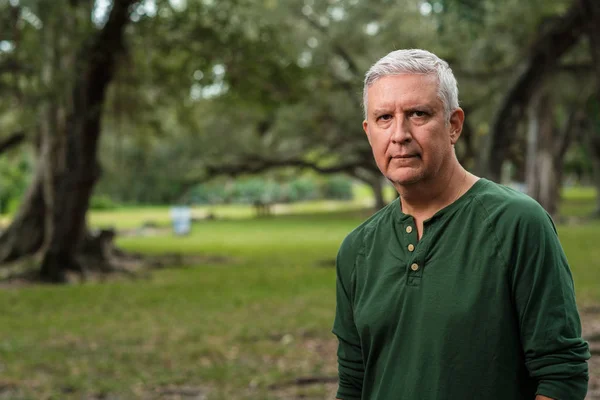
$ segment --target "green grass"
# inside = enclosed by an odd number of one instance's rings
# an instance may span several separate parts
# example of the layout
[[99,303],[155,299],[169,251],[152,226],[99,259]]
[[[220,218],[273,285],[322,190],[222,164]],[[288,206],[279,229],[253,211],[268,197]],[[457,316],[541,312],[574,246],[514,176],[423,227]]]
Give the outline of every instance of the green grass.
[[600,243],[600,223],[595,223],[591,224],[570,226],[558,226],[560,240],[568,259],[574,278],[578,302],[580,306],[589,306],[600,302],[600,248],[597,243]]
[[562,189],[562,197],[566,200],[571,201],[575,200],[576,201],[591,201],[595,200],[596,196],[596,192],[595,188],[591,187],[570,187]]
[[583,187],[583,188],[576,187],[563,190],[561,205],[561,214],[567,216],[583,218],[590,216],[596,210],[596,194],[594,188]]
[[0,291],[0,362],[2,370],[0,386],[10,383],[24,389],[20,396],[34,398],[81,398],[84,393],[117,393],[131,399],[168,384],[184,384],[207,388],[213,398],[270,398],[266,388],[268,384],[298,376],[334,372],[334,359],[323,360],[316,351],[308,352],[303,348],[304,337],[325,343],[333,339],[329,332],[334,306],[333,292],[334,270],[317,265],[319,261],[333,259],[341,238],[360,220],[347,214],[263,219],[208,221],[196,226],[192,235],[185,238],[172,237],[122,238],[118,244],[128,249],[150,253],[175,251],[226,255],[234,260],[228,265],[206,265],[155,272],[151,279],[53,288],[36,286]]
[[[120,399],[161,398],[160,390],[170,387],[194,387],[207,392],[209,399],[267,399],[291,397],[268,390],[270,384],[305,375],[335,375],[335,341],[330,331],[334,310],[334,269],[322,266],[332,262],[343,237],[366,217],[367,213],[355,211],[357,204],[334,204],[341,212],[323,212],[323,205],[308,203],[295,206],[297,214],[260,219],[250,218],[252,211],[249,207],[213,209],[224,213],[222,218],[195,224],[191,236],[180,238],[171,235],[119,238],[118,244],[128,250],[154,254],[172,252],[226,256],[231,260],[224,264],[207,264],[156,271],[148,278],[56,287],[32,286],[0,289],[0,399],[5,392],[12,399],[80,399],[92,395],[118,395]],[[579,225],[560,225],[559,233],[573,271],[579,305],[600,303],[600,223]],[[141,219],[152,219],[168,225],[168,207],[148,209],[92,213],[94,224],[117,222],[121,227],[136,226]],[[308,398],[332,398],[326,386],[319,385],[299,390]],[[564,207],[581,200],[588,208],[595,199],[567,198]]]

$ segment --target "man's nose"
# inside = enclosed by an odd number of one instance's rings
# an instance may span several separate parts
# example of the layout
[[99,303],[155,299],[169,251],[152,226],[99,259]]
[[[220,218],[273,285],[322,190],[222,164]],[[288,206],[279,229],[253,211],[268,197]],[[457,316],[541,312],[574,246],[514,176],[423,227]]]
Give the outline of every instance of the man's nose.
[[396,123],[394,124],[391,138],[392,142],[399,143],[404,143],[409,142],[412,138],[410,127],[407,120],[402,117],[397,117],[395,120]]

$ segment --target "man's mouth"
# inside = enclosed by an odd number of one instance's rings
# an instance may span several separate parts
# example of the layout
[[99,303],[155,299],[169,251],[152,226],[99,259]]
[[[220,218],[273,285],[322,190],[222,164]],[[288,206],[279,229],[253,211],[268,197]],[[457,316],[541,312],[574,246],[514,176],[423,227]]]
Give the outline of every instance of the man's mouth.
[[411,154],[407,155],[395,155],[391,157],[394,159],[407,159],[419,157],[419,155],[415,154]]

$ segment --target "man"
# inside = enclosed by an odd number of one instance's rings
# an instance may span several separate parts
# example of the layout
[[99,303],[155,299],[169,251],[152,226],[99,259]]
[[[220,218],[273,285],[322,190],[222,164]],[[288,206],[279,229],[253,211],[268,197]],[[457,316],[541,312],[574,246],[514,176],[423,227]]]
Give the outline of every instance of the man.
[[364,87],[365,118],[363,126],[379,169],[394,185],[400,197],[351,232],[342,243],[337,258],[337,305],[333,333],[338,337],[339,387],[337,397],[344,400],[433,400],[496,399],[501,400],[584,399],[587,391],[589,348],[582,338],[571,273],[550,217],[536,202],[527,196],[469,173],[458,162],[453,148],[461,133],[465,113],[459,106],[456,80],[446,62],[424,50],[398,50],[382,58],[367,72]]

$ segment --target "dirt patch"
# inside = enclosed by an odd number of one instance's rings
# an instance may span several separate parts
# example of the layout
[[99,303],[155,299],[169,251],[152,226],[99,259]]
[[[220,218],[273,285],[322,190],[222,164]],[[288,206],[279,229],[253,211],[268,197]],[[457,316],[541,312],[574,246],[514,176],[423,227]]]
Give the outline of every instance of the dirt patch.
[[8,399],[12,399],[16,398],[19,393],[18,383],[5,380],[0,380],[0,400]]
[[[334,398],[337,390],[336,359],[337,341],[333,339],[304,338],[300,336],[295,341],[295,346],[302,347],[305,351],[306,362],[311,363],[327,361],[327,365],[320,374],[299,376],[293,379],[284,380],[269,385],[270,392],[278,399],[306,399],[317,400]],[[589,342],[592,356],[588,363],[590,376],[586,400],[600,400],[600,306],[582,308],[581,313],[583,338]]]
[[182,386],[168,385],[170,386],[159,387],[147,392],[143,394],[143,399],[148,400],[206,400],[208,395],[208,390],[202,387],[190,386]]
[[321,259],[323,260],[319,260],[314,264],[318,267],[329,268],[335,268],[336,264],[336,260],[334,259]]
[[582,308],[581,313],[582,325],[583,333],[583,337],[589,342],[592,355],[591,359],[588,361],[590,376],[588,388],[588,394],[585,400],[600,400],[600,306]]
[[286,370],[295,372],[296,377],[271,383],[268,387],[269,391],[275,398],[280,399],[292,400],[296,399],[311,400],[334,399],[337,389],[337,365],[336,361],[337,345],[337,340],[333,337],[327,339],[299,334],[294,336],[293,341],[285,340],[286,336],[280,341],[281,345],[294,347],[298,354],[301,354],[301,358],[296,358],[293,363],[285,362],[278,362],[278,360],[268,360],[280,366],[280,372],[285,374]]
[[[229,264],[238,263],[235,259],[222,256],[171,253],[158,255],[148,255],[119,252],[119,254],[111,257],[109,261],[98,262],[92,258],[81,263],[87,267],[84,273],[74,272],[67,272],[67,283],[74,284],[85,282],[100,282],[122,280],[149,279],[153,270],[172,268],[190,268],[201,265]],[[0,270],[0,289],[7,289],[28,286],[40,283],[38,269],[41,261],[38,256],[34,256],[21,259],[8,265],[4,265]]]

